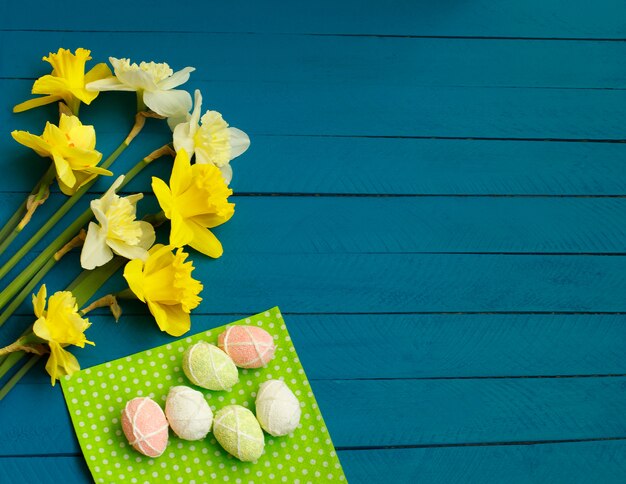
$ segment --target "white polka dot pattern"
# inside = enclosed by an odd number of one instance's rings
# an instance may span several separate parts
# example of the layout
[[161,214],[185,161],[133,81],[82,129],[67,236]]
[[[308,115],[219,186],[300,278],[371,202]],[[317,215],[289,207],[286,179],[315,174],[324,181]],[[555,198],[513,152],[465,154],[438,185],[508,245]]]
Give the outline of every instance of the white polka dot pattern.
[[152,459],[141,455],[129,445],[123,434],[119,417],[127,401],[138,396],[149,396],[164,407],[169,388],[176,385],[192,385],[184,375],[181,363],[183,351],[191,344],[201,341],[217,344],[217,338],[229,325],[180,339],[166,345],[80,371],[61,380],[65,398],[83,454],[96,483],[197,483],[214,482],[257,483],[288,482],[292,483],[345,482],[345,477],[311,389],[279,310],[276,308],[234,323],[259,326],[273,335],[277,347],[275,357],[266,368],[239,371],[239,381],[230,392],[215,392],[194,387],[206,395],[213,412],[228,405],[239,404],[254,411],[255,396],[261,383],[273,379],[283,379],[297,396],[302,408],[301,423],[292,434],[284,437],[273,437],[266,434],[264,454],[254,463],[240,462],[221,448],[211,433],[204,440],[191,442],[180,439],[171,431],[167,449],[161,457]]

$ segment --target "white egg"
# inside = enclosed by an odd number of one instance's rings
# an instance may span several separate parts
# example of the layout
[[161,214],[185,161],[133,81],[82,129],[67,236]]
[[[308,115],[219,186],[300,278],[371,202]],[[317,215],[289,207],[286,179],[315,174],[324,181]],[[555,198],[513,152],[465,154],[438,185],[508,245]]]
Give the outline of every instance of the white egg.
[[213,413],[202,393],[186,386],[175,386],[170,389],[167,397],[165,409],[165,414],[170,426],[177,436],[182,439],[191,441],[200,440],[206,437],[210,430],[213,422]]
[[263,429],[270,434],[274,436],[283,436],[288,434],[295,430],[299,423],[301,414],[301,410],[299,402],[297,398],[284,382],[280,380],[269,380],[260,386],[256,400],[256,416]]

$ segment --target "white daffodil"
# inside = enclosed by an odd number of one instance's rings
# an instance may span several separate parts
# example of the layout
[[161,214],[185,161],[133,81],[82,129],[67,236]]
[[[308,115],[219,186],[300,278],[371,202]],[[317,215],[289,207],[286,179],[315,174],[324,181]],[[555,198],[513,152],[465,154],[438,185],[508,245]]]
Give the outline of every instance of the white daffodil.
[[246,151],[250,145],[250,140],[246,133],[236,128],[230,127],[219,112],[209,110],[200,118],[202,103],[201,91],[195,90],[195,104],[192,114],[187,116],[187,121],[179,123],[174,129],[173,138],[174,148],[178,152],[182,147],[190,157],[195,153],[195,161],[199,164],[212,164],[220,169],[228,185],[232,178],[232,169],[229,162]]
[[137,259],[146,260],[148,256],[148,250],[153,244],[155,240],[155,233],[151,223],[136,220],[136,203],[143,198],[143,194],[138,194],[121,197],[117,195],[116,191],[123,182],[124,177],[122,174],[102,197],[91,202],[91,208],[99,224],[90,222],[81,254],[81,266],[85,269],[90,270],[103,265],[112,259],[115,253],[128,259]]
[[110,62],[114,69],[114,76],[88,83],[85,88],[90,91],[136,91],[139,98],[154,112],[165,117],[179,117],[190,110],[192,104],[190,95],[187,91],[174,89],[188,81],[191,72],[196,69],[192,67],[186,67],[180,71],[174,72],[167,63],[142,62],[138,65],[125,58],[120,59],[109,57]]

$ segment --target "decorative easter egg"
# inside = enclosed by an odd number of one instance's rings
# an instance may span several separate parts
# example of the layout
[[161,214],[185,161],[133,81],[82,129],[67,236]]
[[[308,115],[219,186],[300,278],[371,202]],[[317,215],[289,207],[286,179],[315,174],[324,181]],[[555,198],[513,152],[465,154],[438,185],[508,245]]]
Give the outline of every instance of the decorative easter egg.
[[224,352],[215,346],[205,342],[198,342],[187,349],[183,356],[183,369],[185,374],[192,383],[201,387],[211,390],[224,390],[232,388],[238,381],[238,370],[231,358]]
[[275,349],[273,337],[268,333],[262,329],[254,326],[232,326],[218,336],[218,346],[231,357],[235,364],[241,368],[258,368],[264,366],[274,357]]
[[271,380],[264,382],[260,387],[256,399],[256,415],[259,422],[264,430],[273,436],[283,436],[288,434],[295,430],[299,423],[301,415],[301,408],[298,399],[283,381],[279,380]]
[[149,457],[158,457],[165,451],[168,441],[168,423],[161,407],[153,400],[147,397],[137,397],[127,402],[122,414],[122,427],[125,435],[132,447],[142,454]]
[[236,405],[230,405],[219,410],[215,415],[213,434],[222,447],[228,452],[242,461],[249,462],[257,460],[262,455],[264,448],[264,437],[263,432],[257,420],[251,411],[242,406]]
[[166,401],[165,412],[167,420],[170,426],[176,435],[182,439],[191,441],[200,440],[206,437],[211,428],[213,420],[213,413],[210,407],[206,401],[203,394],[193,389],[186,386],[175,386],[170,388]]

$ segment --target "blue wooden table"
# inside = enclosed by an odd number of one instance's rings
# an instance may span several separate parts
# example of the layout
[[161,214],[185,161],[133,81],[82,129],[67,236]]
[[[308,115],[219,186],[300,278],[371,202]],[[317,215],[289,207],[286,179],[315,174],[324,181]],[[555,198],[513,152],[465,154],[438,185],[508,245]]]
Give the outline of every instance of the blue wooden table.
[[[40,57],[60,47],[89,47],[98,63],[110,56],[169,62],[176,70],[188,65],[198,68],[185,88],[202,90],[205,104],[251,135],[251,150],[233,162],[236,217],[217,231],[226,253],[217,261],[194,257],[205,287],[203,302],[194,315],[192,333],[280,304],[350,482],[603,483],[626,481],[626,111],[626,10],[623,0],[400,1],[378,2],[323,0],[312,2],[181,2],[160,7],[153,1],[110,1],[96,6],[73,0],[52,4],[41,0],[0,4],[0,169],[0,220],[6,220],[47,165],[9,138],[13,128],[41,132],[45,119],[54,119],[54,107],[13,115],[10,107],[28,98],[33,79],[49,72]],[[82,458],[59,387],[51,388],[42,366],[31,371],[0,405],[0,482],[89,482],[90,476]],[[167,342],[141,305],[130,305],[118,325],[104,312],[94,314],[89,335],[98,346],[75,352],[84,368]],[[99,150],[108,154],[126,134],[135,108],[132,94],[107,94],[80,112],[84,122],[96,125]],[[167,128],[151,122],[114,168],[119,174],[168,138]],[[78,255],[71,255],[45,279],[51,289],[60,290],[79,272]],[[34,320],[29,303],[0,332],[6,345]],[[158,162],[128,187],[129,191],[149,191],[149,174],[167,175],[169,162]],[[56,192],[38,215],[42,219],[56,210],[64,197]],[[109,180],[94,185],[94,194],[105,190]],[[147,195],[147,206],[155,208],[154,196]],[[119,276],[108,287],[120,288]]]

